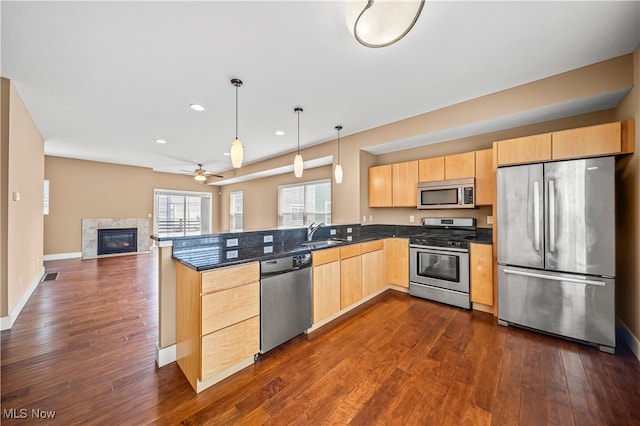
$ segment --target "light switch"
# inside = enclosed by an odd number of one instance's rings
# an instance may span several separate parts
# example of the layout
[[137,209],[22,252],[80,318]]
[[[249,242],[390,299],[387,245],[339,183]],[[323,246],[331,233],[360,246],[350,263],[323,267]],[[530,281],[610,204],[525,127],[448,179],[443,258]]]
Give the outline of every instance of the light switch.
[[487,216],[487,224],[491,225],[492,223],[493,225],[493,216]]
[[20,192],[13,192],[13,201],[20,201],[21,197],[21,196]]

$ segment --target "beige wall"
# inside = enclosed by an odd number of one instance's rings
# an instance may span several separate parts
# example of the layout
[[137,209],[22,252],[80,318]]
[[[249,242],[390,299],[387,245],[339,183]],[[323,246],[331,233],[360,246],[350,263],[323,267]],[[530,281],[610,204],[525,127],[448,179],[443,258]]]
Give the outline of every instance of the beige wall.
[[[527,135],[518,132],[538,132],[598,123],[611,119],[612,112],[600,114],[580,116],[573,119],[554,121],[540,125],[507,130],[454,142],[426,146],[409,153],[402,152],[377,159],[369,154],[362,156],[361,151],[380,144],[417,137],[424,134],[453,128],[570,101],[628,88],[633,85],[633,55],[626,55],[489,95],[347,136],[341,138],[341,149],[340,156],[344,171],[343,184],[333,186],[333,222],[337,224],[360,223],[363,216],[373,215],[374,223],[384,223],[378,217],[384,218],[385,222],[394,219],[395,213],[381,214],[369,208],[366,193],[368,175],[365,170],[372,164],[382,164],[405,155],[409,158],[419,158],[489,147],[492,140]],[[292,164],[293,154],[287,154],[261,162],[252,164],[223,173],[226,179],[246,175]],[[336,140],[302,150],[305,161],[336,154]],[[405,223],[406,212],[398,210],[398,219]],[[251,181],[234,186],[239,189],[249,187]],[[342,122],[344,134],[349,132],[348,122]],[[353,200],[361,200],[359,205],[353,206]],[[245,215],[254,214],[245,210]]]
[[[362,178],[362,193],[365,194],[368,189],[368,174],[366,169],[372,165],[379,165],[434,157],[489,148],[491,148],[493,141],[566,129],[614,121],[615,117],[613,109],[597,112],[525,126],[449,141],[443,143],[433,144],[376,156],[366,164],[361,164],[363,169]],[[487,216],[493,216],[492,207],[486,206],[471,210],[461,210],[455,209],[443,210],[419,211],[414,208],[368,208],[368,197],[362,197],[361,211],[368,221],[372,217],[374,223],[417,225],[423,216],[442,217],[475,217],[479,227],[492,227],[487,222]],[[408,218],[413,215],[416,221],[412,224]]]
[[44,142],[13,84],[6,79],[2,79],[2,103],[3,107],[2,120],[2,181],[2,194],[3,200],[2,217],[2,237],[4,241],[2,253],[2,297],[1,316],[7,316],[34,283],[38,282],[43,271],[43,198]]
[[[247,182],[220,187],[219,195],[214,195],[219,199],[220,211],[220,231],[229,231],[230,213],[230,193],[236,191],[243,191],[243,226],[245,231],[278,228],[278,186],[315,181],[332,178],[332,166],[324,166],[306,170],[301,178],[295,178],[293,172],[264,178]],[[332,206],[336,204],[335,195],[335,189],[338,185],[333,182],[332,187]]]
[[8,79],[0,78],[0,316],[6,316],[8,311],[7,307],[8,293],[8,219],[8,204],[9,200],[8,189],[9,151],[9,129],[10,83]]
[[616,306],[617,316],[638,340],[640,340],[640,203],[639,195],[640,181],[640,147],[637,142],[640,137],[640,50],[634,53],[634,88],[623,100],[615,111],[617,120],[635,119],[636,150],[634,154],[619,159],[617,163],[617,195],[616,212],[617,216],[616,253],[617,264],[616,269]]
[[[189,176],[154,172],[149,168],[122,165],[57,157],[46,156],[44,166],[45,176],[50,182],[50,214],[44,217],[44,253],[49,255],[81,252],[81,219],[86,218],[149,218],[151,230],[153,209],[153,189],[168,189],[203,192],[212,192],[212,187],[198,183]],[[214,204],[211,210],[215,212],[218,207]]]

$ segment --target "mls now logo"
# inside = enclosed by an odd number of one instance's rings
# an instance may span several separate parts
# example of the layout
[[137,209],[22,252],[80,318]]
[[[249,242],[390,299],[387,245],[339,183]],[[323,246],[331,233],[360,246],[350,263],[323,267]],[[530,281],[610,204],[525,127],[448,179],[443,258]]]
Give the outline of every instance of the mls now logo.
[[30,413],[27,409],[24,408],[20,409],[12,408],[10,409],[3,409],[3,418],[8,419],[25,419],[29,417],[39,419],[54,419],[56,415],[55,411],[42,410],[38,409],[32,409]]

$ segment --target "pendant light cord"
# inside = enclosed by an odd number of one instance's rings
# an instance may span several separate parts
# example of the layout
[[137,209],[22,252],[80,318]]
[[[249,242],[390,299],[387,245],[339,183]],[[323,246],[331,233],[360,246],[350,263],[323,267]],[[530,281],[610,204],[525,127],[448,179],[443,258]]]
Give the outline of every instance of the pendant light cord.
[[297,110],[297,149],[297,153],[299,156],[299,149],[300,145],[299,141],[300,131],[300,110]]
[[236,139],[238,139],[238,85],[236,85],[236,123]]
[[296,112],[298,116],[297,118],[298,134],[297,139],[298,137],[297,146],[297,153],[299,156],[300,150],[300,113],[304,110],[300,107],[296,107],[295,109],[294,107],[294,112]]

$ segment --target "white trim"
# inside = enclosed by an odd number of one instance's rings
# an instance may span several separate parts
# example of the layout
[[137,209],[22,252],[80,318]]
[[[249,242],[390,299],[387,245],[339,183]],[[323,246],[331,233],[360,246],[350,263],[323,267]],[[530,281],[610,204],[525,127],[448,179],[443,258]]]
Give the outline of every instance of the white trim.
[[43,258],[44,261],[57,260],[68,259],[77,258],[81,258],[82,256],[82,252],[71,252],[67,253],[63,253],[53,254],[44,255]]
[[618,321],[620,325],[616,327],[616,333],[627,345],[635,355],[640,362],[640,341],[629,329],[624,322],[622,322],[618,317]]
[[44,276],[46,268],[42,267],[34,280],[30,284],[25,292],[8,315],[0,318],[0,330],[4,331],[12,328],[14,324],[22,310]]
[[156,362],[158,367],[162,367],[176,361],[177,359],[176,344],[164,348],[160,348],[158,343],[156,343]]

